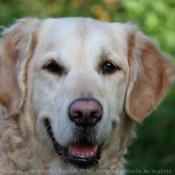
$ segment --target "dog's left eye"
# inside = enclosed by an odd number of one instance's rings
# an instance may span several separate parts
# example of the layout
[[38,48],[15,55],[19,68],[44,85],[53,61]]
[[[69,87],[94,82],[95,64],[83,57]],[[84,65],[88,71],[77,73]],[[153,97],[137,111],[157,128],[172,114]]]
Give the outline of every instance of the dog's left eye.
[[102,66],[102,73],[105,74],[111,74],[118,70],[120,70],[120,69],[117,65],[116,67],[113,63],[106,61],[108,62],[103,63]]
[[54,61],[50,63],[43,67],[45,68],[45,69],[52,73],[56,73],[60,74],[64,71],[63,70],[62,66],[60,66],[55,62]]

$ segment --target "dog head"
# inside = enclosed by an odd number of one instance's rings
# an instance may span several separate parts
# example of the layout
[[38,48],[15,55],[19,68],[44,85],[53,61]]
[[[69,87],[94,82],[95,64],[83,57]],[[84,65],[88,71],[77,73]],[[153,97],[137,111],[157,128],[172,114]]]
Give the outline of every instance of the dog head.
[[39,141],[45,144],[48,150],[54,150],[59,155],[61,155],[60,160],[79,168],[89,168],[97,164],[101,154],[106,146],[113,143],[112,139],[116,129],[120,126],[125,115],[136,121],[141,122],[161,101],[172,84],[174,77],[174,70],[168,58],[161,54],[153,42],[130,24],[110,23],[103,22],[91,19],[77,18],[65,18],[61,19],[48,19],[41,21],[34,19],[25,19],[20,21],[15,25],[5,31],[1,44],[1,54],[0,75],[1,79],[0,99],[6,118],[24,111],[28,111],[30,117],[26,120],[25,126],[29,120]]

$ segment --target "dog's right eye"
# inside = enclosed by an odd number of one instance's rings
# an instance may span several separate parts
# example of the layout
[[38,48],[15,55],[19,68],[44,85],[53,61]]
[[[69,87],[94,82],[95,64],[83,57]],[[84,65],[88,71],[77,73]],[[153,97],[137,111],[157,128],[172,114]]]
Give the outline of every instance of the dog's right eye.
[[63,67],[59,65],[55,62],[53,62],[55,61],[51,62],[45,66],[44,65],[44,69],[46,69],[48,71],[52,73],[61,74],[63,71]]

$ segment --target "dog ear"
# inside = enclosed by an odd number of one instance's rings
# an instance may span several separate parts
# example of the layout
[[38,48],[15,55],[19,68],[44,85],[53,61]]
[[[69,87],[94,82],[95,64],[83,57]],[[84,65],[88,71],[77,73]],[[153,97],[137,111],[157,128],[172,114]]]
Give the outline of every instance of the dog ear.
[[0,104],[4,107],[5,111],[5,117],[17,114],[22,106],[25,92],[26,75],[27,73],[25,69],[26,69],[28,61],[32,55],[36,42],[36,36],[34,33],[34,31],[39,21],[36,19],[35,19],[28,18],[17,21],[17,23],[6,29],[5,30],[2,34],[2,38],[0,40]]
[[154,43],[140,32],[135,32],[135,34],[130,34],[129,41],[129,48],[128,59],[130,70],[129,76],[129,80],[126,97],[126,103],[125,105],[126,111],[129,117],[139,122],[141,122],[161,101],[164,97],[171,86],[174,80],[175,76],[175,72],[171,63],[170,59],[162,54],[160,52]]

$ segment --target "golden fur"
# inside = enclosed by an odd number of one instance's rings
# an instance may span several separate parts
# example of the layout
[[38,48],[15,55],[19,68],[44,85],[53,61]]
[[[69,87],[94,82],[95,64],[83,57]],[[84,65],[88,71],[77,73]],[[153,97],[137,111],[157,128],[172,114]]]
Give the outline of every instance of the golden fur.
[[[153,42],[143,34],[137,31],[136,27],[130,24],[108,23],[98,21],[90,19],[76,18],[55,20],[51,19],[41,21],[36,19],[26,18],[19,21],[4,31],[0,40],[0,151],[0,174],[16,175],[20,171],[26,174],[41,174],[41,170],[44,174],[65,174],[59,170],[73,170],[72,166],[63,163],[62,159],[55,153],[50,139],[47,134],[47,130],[42,125],[42,117],[46,115],[50,116],[51,123],[56,138],[60,139],[61,145],[68,143],[69,137],[72,133],[67,128],[73,128],[74,126],[66,120],[66,106],[76,98],[95,97],[101,102],[104,110],[104,115],[98,130],[99,136],[96,140],[107,140],[104,145],[99,163],[99,165],[92,168],[90,173],[86,170],[87,174],[100,174],[96,171],[108,169],[111,174],[114,169],[116,175],[124,174],[123,166],[124,162],[123,155],[127,152],[127,147],[130,141],[134,136],[134,121],[141,122],[161,101],[164,97],[174,81],[175,73],[169,58],[161,54]],[[57,59],[61,65],[65,66],[65,71],[61,77],[56,77],[42,68],[43,60]],[[122,69],[113,75],[103,75],[97,70],[98,61],[103,59],[112,60]],[[117,124],[114,131],[107,123],[112,121]],[[100,46],[103,53],[103,57],[95,54],[98,52]],[[55,110],[58,113],[55,118]],[[61,124],[58,129],[57,126],[60,122]],[[63,52],[64,48],[68,49]],[[63,53],[58,56],[59,52]]]

